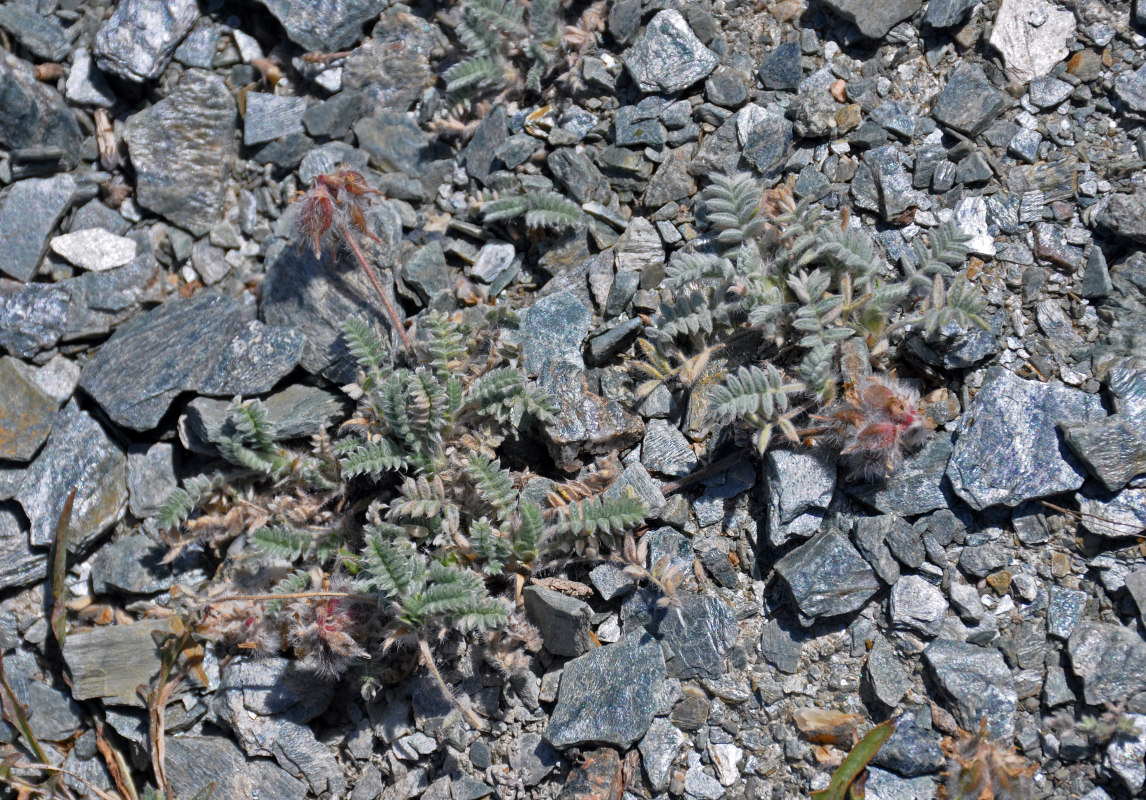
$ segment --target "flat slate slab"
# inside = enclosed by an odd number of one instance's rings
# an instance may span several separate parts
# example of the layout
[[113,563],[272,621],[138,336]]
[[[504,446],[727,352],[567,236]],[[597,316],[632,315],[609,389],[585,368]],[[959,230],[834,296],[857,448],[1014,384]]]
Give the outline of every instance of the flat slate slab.
[[177,395],[185,391],[214,396],[254,395],[267,392],[299,363],[305,342],[303,334],[290,328],[268,326],[249,318],[237,300],[207,291],[186,299],[173,300],[121,326],[86,365],[79,384],[117,424],[139,431],[155,428]]

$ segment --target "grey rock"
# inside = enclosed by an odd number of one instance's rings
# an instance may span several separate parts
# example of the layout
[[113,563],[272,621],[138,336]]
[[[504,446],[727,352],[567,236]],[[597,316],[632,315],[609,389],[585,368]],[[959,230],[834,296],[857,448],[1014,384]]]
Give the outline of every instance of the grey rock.
[[1137,735],[1117,736],[1112,739],[1106,750],[1106,762],[1112,772],[1118,776],[1132,795],[1140,792],[1146,782],[1146,715],[1138,714],[1126,714],[1124,718],[1129,725],[1137,731]]
[[100,228],[74,230],[69,233],[53,238],[50,243],[51,249],[74,265],[83,269],[100,272],[126,265],[136,258],[138,247],[136,241],[130,238],[119,236]]
[[716,596],[682,593],[680,609],[657,609],[651,614],[652,620],[644,626],[660,642],[668,676],[683,680],[698,677],[715,678],[726,674],[726,661],[729,651],[738,641],[738,626],[731,608]]
[[658,717],[652,723],[639,745],[643,765],[651,787],[656,792],[662,792],[667,788],[673,764],[681,747],[688,738],[666,718]]
[[67,327],[70,292],[62,286],[42,283],[25,284],[0,277],[0,347],[17,356],[30,359],[38,353],[51,348],[58,342]]
[[1080,622],[1087,603],[1087,594],[1081,591],[1057,585],[1050,585],[1049,592],[1047,614],[1047,635],[1062,639],[1069,639]]
[[59,282],[55,286],[66,291],[70,299],[65,327],[62,338],[66,341],[106,335],[114,328],[137,314],[144,302],[160,302],[162,296],[157,278],[158,265],[150,251],[142,251],[130,264],[104,272],[86,272],[76,277]]
[[825,4],[847,21],[853,22],[864,36],[874,39],[881,39],[898,23],[912,16],[922,6],[922,0],[893,0],[889,2],[878,0],[829,0]]
[[1032,104],[1037,106],[1041,109],[1053,108],[1067,99],[1075,88],[1069,83],[1054,77],[1042,76],[1033,79],[1028,86],[1028,96]]
[[[304,185],[311,185],[317,175],[333,172],[341,165],[360,171],[366,170],[368,158],[364,152],[341,141],[333,141],[309,150],[303,157],[298,169],[300,179]],[[320,106],[312,106],[308,111]]]
[[[354,379],[358,367],[347,349],[341,327],[347,318],[358,317],[368,320],[385,319],[385,310],[373,287],[360,267],[346,259],[326,253],[316,260],[312,250],[281,241],[269,247],[267,255],[267,276],[263,285],[262,319],[269,325],[290,326],[300,331],[305,337],[299,364],[308,372],[322,375],[335,382],[346,383]],[[380,324],[382,335],[386,338],[386,328]]]
[[612,325],[606,330],[590,339],[588,349],[591,363],[598,364],[604,364],[618,352],[631,343],[639,331],[645,327],[643,321],[639,318],[634,318]]
[[[555,419],[543,425],[547,446],[556,464],[566,471],[579,470],[584,455],[601,454],[633,445],[644,436],[643,421],[617,401],[589,391],[587,378],[582,369],[570,363],[572,356],[570,349],[578,344],[578,330],[569,330],[565,341],[549,340],[547,352],[535,338],[523,348],[527,366],[531,357],[553,360],[543,361],[538,383],[556,403]],[[548,297],[530,307],[535,309]]]
[[899,719],[894,733],[877,752],[871,763],[890,770],[903,777],[908,778],[937,773],[943,769],[947,762],[940,744],[942,737],[938,732],[914,725],[911,716],[904,716]]
[[1128,108],[1133,111],[1140,112],[1146,111],[1146,67],[1140,67],[1139,69],[1122,73],[1114,80],[1114,94]]
[[738,108],[747,100],[748,94],[747,82],[744,74],[737,70],[721,65],[713,72],[706,81],[705,88],[705,97],[712,104],[730,109]]
[[463,776],[453,780],[450,788],[452,800],[476,800],[493,794],[494,789],[486,784],[470,776]]
[[949,591],[950,600],[960,618],[969,623],[976,623],[982,620],[986,612],[976,587],[963,583],[957,583],[953,581],[950,586]]
[[573,295],[566,291],[560,291],[537,300],[522,316],[520,333],[524,369],[531,374],[539,374],[543,369],[558,362],[580,368],[584,367],[581,347],[592,323],[592,313]]
[[210,69],[215,58],[218,53],[218,41],[223,32],[223,27],[208,17],[200,17],[195,23],[190,31],[176,49],[173,55],[173,59],[184,66],[203,69]]
[[665,677],[665,662],[659,645],[647,632],[639,631],[626,636],[618,643],[599,648],[566,664],[562,677],[558,699],[544,736],[554,747],[563,748],[584,743],[601,742],[626,748],[644,736],[652,722]]
[[955,492],[976,510],[999,504],[1014,506],[1026,500],[1076,489],[1082,484],[1083,474],[1075,458],[1061,447],[1056,426],[1061,423],[1076,424],[1097,420],[1105,416],[1099,398],[1054,382],[1044,384],[1025,381],[1000,368],[991,368],[983,386],[962,418],[947,473]]
[[787,587],[801,614],[808,618],[831,617],[859,610],[881,587],[875,574],[843,534],[836,530],[829,530],[797,548],[776,563],[775,570]]
[[802,645],[798,638],[798,634],[788,630],[777,620],[772,620],[762,630],[759,646],[760,651],[767,661],[786,674],[794,674],[798,671],[802,649]]
[[820,517],[833,498],[837,477],[836,457],[828,450],[799,451],[771,449],[764,456],[764,479],[768,542],[775,547],[783,545],[793,535],[806,535],[819,528]]
[[893,555],[885,540],[887,531],[886,518],[865,517],[856,520],[852,538],[858,550],[872,567],[883,582],[889,585],[895,585],[901,576],[900,565]]
[[344,137],[361,114],[365,105],[365,95],[361,92],[348,89],[344,89],[323,101],[306,108],[301,117],[301,122],[309,136],[336,139]]
[[1061,667],[1054,665],[1047,668],[1046,676],[1043,686],[1042,698],[1045,705],[1049,708],[1056,708],[1069,703],[1074,703],[1076,699],[1068,683],[1065,672]]
[[1138,609],[1140,619],[1144,620],[1144,624],[1146,624],[1146,569],[1139,569],[1130,573],[1125,576],[1125,585],[1128,592],[1134,601]]
[[169,589],[174,583],[171,567],[162,562],[169,549],[142,535],[134,535],[121,538],[101,548],[92,560],[91,578],[93,591],[98,594],[121,592],[136,594],[154,594]]
[[121,326],[85,367],[80,385],[115,422],[137,431],[155,428],[176,396],[183,391],[219,396],[250,395],[266,392],[299,363],[303,350],[304,336],[296,330],[267,326],[249,318],[236,300],[209,292],[202,292],[188,299],[174,300]]
[[45,393],[23,372],[21,363],[10,357],[0,358],[0,460],[28,461],[33,458],[51,431],[58,406],[56,400]]
[[684,785],[685,791],[688,796],[700,800],[716,800],[725,794],[725,789],[719,781],[705,771],[701,763],[701,757],[699,753],[691,752],[688,757],[689,765],[686,771]]
[[957,25],[963,21],[969,11],[975,4],[975,0],[930,0],[923,19],[924,23],[935,28],[948,28]]
[[971,545],[965,546],[960,554],[958,565],[963,572],[977,578],[983,578],[995,571],[1007,566],[1010,561],[1010,552],[1003,541],[993,541],[980,545]]
[[290,134],[303,132],[302,119],[307,107],[307,98],[286,96],[262,92],[249,92],[246,96],[246,105],[243,119],[244,137],[244,145],[251,146],[281,138]]
[[913,778],[903,778],[892,772],[876,767],[868,767],[865,785],[865,799],[870,800],[930,800],[936,796],[936,784],[934,779],[928,776],[921,776]]
[[655,515],[665,507],[666,500],[661,490],[659,482],[652,478],[645,467],[639,463],[627,466],[619,478],[614,481],[602,495],[606,499],[613,499],[632,489],[636,496],[645,502],[649,509],[651,514]]
[[947,602],[939,588],[922,577],[915,575],[905,575],[892,587],[889,602],[889,615],[892,623],[897,627],[915,631],[926,636],[933,636],[938,633],[944,621],[948,607]]
[[1146,689],[1146,642],[1132,629],[1120,625],[1086,621],[1078,625],[1068,641],[1067,647],[1073,672],[1082,681],[1085,701],[1088,705],[1100,705],[1104,703],[1118,703]]
[[646,431],[641,450],[641,462],[652,472],[675,477],[681,477],[690,473],[698,464],[697,456],[690,447],[687,440],[677,427],[663,420],[651,420],[646,426]]
[[68,34],[58,23],[53,15],[41,14],[32,5],[21,2],[13,2],[0,7],[0,28],[10,34],[33,55],[42,61],[61,61],[65,59],[70,49],[71,40]]
[[234,155],[233,133],[238,115],[235,103],[222,78],[201,70],[187,70],[167,97],[128,119],[124,134],[136,176],[136,202],[197,236],[207,233],[221,219],[226,181]]
[[362,30],[365,25],[378,17],[386,6],[385,0],[259,0],[279,21],[292,41],[309,51],[330,52],[351,49],[362,39]]
[[564,186],[573,199],[580,203],[594,201],[607,204],[614,195],[607,180],[598,167],[585,152],[569,147],[563,147],[555,150],[547,156],[546,162],[556,181]]
[[868,654],[865,670],[863,674],[868,686],[879,701],[890,708],[896,708],[910,687],[912,675],[905,669],[890,643],[884,637],[879,637]]
[[608,601],[620,596],[631,590],[636,584],[636,579],[628,575],[620,565],[612,564],[607,562],[592,569],[589,574],[590,581],[604,600]]
[[28,698],[29,724],[34,735],[39,739],[53,742],[62,741],[69,738],[82,728],[84,722],[81,707],[65,692],[48,686],[37,680],[28,681]]
[[803,77],[801,62],[801,50],[798,42],[793,41],[780,44],[765,56],[757,70],[757,74],[766,89],[779,90],[793,90],[798,87]]
[[977,135],[981,132],[1010,105],[1010,98],[1004,93],[995,88],[987,79],[980,66],[962,60],[950,73],[946,86],[936,99],[932,111],[934,119],[944,125],[971,136]]
[[420,129],[415,121],[406,115],[388,111],[379,111],[372,116],[361,119],[353,126],[360,148],[369,154],[371,165],[385,172],[400,172],[415,178],[420,177],[430,158],[430,137]]
[[166,770],[173,792],[182,797],[193,797],[209,785],[213,784],[220,797],[250,797],[264,795],[287,800],[304,800],[308,794],[306,785],[267,759],[248,759],[234,743],[225,737],[175,736],[166,739]]
[[641,90],[648,93],[659,92],[668,94],[680,91],[707,77],[717,66],[719,58],[698,39],[682,15],[677,10],[664,10],[657,13],[631,47],[622,54],[622,60]]
[[1107,382],[1114,399],[1116,411],[1137,421],[1146,421],[1146,369],[1132,359],[1128,359],[1112,365],[1108,371]]
[[1123,415],[1116,414],[1086,425],[1078,426],[1064,426],[1062,432],[1067,444],[1091,474],[1099,480],[1108,491],[1115,493],[1137,475],[1146,472],[1146,436],[1137,422]]
[[73,163],[80,148],[82,136],[77,120],[58,92],[36,80],[30,65],[7,52],[0,55],[0,146],[13,150],[31,147],[58,148],[64,152],[63,161]]
[[[352,407],[345,397],[313,386],[294,384],[262,399],[274,441],[285,441],[309,438],[323,429],[329,430],[346,417]],[[231,401],[197,398],[189,403],[179,424],[180,436],[188,449],[207,454],[216,454],[216,447],[227,434],[226,425]]]
[[0,589],[23,586],[44,580],[46,576],[49,551],[45,549],[33,549],[29,544],[28,531],[22,520],[16,504],[11,502],[0,503]]
[[487,184],[491,172],[495,169],[496,153],[507,138],[506,116],[505,107],[499,104],[488,112],[477,127],[465,148],[460,155],[464,162],[468,174],[483,184]]
[[1045,0],[1003,0],[996,14],[989,42],[1003,56],[1008,75],[1021,83],[1026,83],[1035,77],[1047,74],[1071,52],[1067,44],[1075,36],[1076,22],[1074,13]]
[[1127,239],[1140,244],[1146,243],[1146,192],[1139,190],[1131,194],[1113,194],[1106,206],[1097,216],[1097,221],[1100,226],[1110,231],[1113,235]]
[[332,752],[316,738],[314,732],[305,723],[323,710],[332,697],[329,690],[314,691],[315,678],[287,659],[269,658],[253,662],[240,659],[231,662],[223,672],[221,686],[212,701],[212,709],[237,737],[240,745],[248,756],[273,756],[283,768],[301,775],[316,795],[328,791],[338,794],[345,790],[344,775]]
[[153,633],[173,634],[182,629],[178,619],[142,621],[131,624],[99,627],[86,631],[70,633],[66,640],[63,655],[72,680],[72,696],[78,700],[100,699],[105,705],[144,708],[144,701],[136,691],[137,686],[148,684],[158,672],[160,667],[159,649],[153,638]]
[[535,733],[526,733],[514,740],[509,752],[509,763],[515,775],[520,778],[523,784],[530,787],[538,785],[558,764],[559,756],[552,746],[539,735]]
[[[73,202],[77,194],[77,184],[70,174],[60,174],[49,178],[38,179],[34,178],[17,182],[0,194],[0,270],[21,281],[27,282],[33,278],[47,249],[50,235]],[[4,83],[0,74],[0,87]]]
[[1137,535],[1146,527],[1146,488],[1128,488],[1113,494],[1096,487],[1088,488],[1076,495],[1084,528],[1097,535],[1114,539]]
[[157,78],[167,66],[179,43],[191,30],[199,15],[199,6],[195,0],[126,0],[117,5],[112,15],[96,35],[94,49],[96,62],[100,69],[130,81],[141,82]]
[[742,149],[744,158],[749,162],[765,177],[771,177],[779,173],[787,159],[793,139],[793,125],[783,114],[773,109],[766,109],[754,103],[750,103],[740,110],[736,117],[736,133]]
[[1100,299],[1109,296],[1114,291],[1105,257],[1099,247],[1093,247],[1088,255],[1086,267],[1080,285],[1080,296],[1089,299]]
[[540,631],[545,647],[549,652],[559,656],[576,657],[586,653],[593,645],[590,624],[593,614],[591,607],[582,601],[543,587],[529,586],[523,593],[527,617]]
[[617,110],[614,120],[614,145],[628,147],[650,146],[658,149],[664,146],[667,134],[665,127],[659,120],[641,114],[638,106],[623,106]]
[[[1024,129],[1015,134],[1008,145],[1008,152],[1027,163],[1035,163],[1038,157],[1038,149],[1044,137],[1036,131]],[[983,179],[989,179],[989,175]]]
[[71,521],[72,538],[68,542],[69,550],[79,552],[121,518],[127,501],[126,472],[126,457],[98,423],[73,400],[59,413],[43,450],[26,472],[16,496],[31,523],[30,543],[37,546],[47,545],[55,540],[56,528],[69,492],[75,487],[76,492]]
[[975,728],[985,716],[987,721],[987,731],[991,738],[1001,742],[1010,742],[1014,734],[1014,725],[1018,699],[1012,675],[999,651],[961,642],[939,639],[932,642],[924,651],[924,659],[937,683],[944,693],[954,701],[954,715],[964,731]]
[[172,491],[177,488],[178,483],[175,475],[174,450],[172,444],[161,442],[152,445],[134,444],[128,448],[127,475],[127,482],[129,494],[129,509],[132,515],[140,519],[145,519],[158,512]]

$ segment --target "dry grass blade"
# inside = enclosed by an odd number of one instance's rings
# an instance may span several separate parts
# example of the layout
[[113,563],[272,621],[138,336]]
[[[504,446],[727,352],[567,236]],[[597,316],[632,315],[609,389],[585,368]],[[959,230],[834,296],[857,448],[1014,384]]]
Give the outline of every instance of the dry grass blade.
[[16,779],[9,773],[13,769],[40,770],[52,773],[56,776],[66,776],[81,783],[93,794],[89,796],[105,800],[124,800],[120,795],[109,793],[100,789],[78,774],[46,763],[34,763],[20,762],[18,763],[5,763],[4,772],[8,774],[4,776],[19,793],[20,798],[29,797],[36,795],[53,798],[64,797],[72,797],[71,793],[63,792],[60,787],[50,787],[44,788],[24,783],[17,784]]
[[[165,713],[166,705],[174,691],[193,669],[200,672],[203,652],[188,630],[184,629],[179,634],[169,635],[160,643],[160,670],[151,687],[140,686],[137,690],[147,705],[149,714],[149,739],[151,743],[151,761],[156,784],[167,798],[171,795],[165,772]],[[179,664],[180,655],[185,656],[183,664]]]
[[1088,518],[1098,521],[1116,528],[1122,528],[1126,530],[1125,536],[1133,536],[1146,533],[1146,528],[1132,523],[1123,522],[1085,512],[1072,510],[1046,501],[1039,501],[1043,506],[1067,515],[1081,522]]
[[104,736],[103,721],[97,716],[94,721],[97,748],[102,755],[109,773],[114,781],[119,792],[127,800],[140,800],[131,777],[131,769],[123,755]]
[[65,585],[67,562],[67,548],[72,514],[77,487],[73,486],[67,497],[58,523],[53,552],[52,575],[51,589],[53,601],[51,615],[51,628],[58,647],[63,651],[67,630]]

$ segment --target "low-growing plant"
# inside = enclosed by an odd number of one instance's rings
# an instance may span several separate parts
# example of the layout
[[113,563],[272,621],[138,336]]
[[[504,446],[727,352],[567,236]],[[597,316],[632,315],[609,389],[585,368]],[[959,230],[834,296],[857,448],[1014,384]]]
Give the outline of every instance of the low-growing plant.
[[[859,339],[877,367],[883,367],[892,333],[912,326],[928,337],[947,325],[982,326],[983,300],[959,268],[968,257],[967,240],[949,221],[913,239],[913,257],[895,271],[881,258],[871,237],[851,223],[846,210],[834,219],[807,200],[796,202],[788,186],[763,193],[750,175],[714,176],[701,201],[697,217],[709,227],[705,244],[673,254],[662,285],[674,299],[662,304],[651,336],[639,343],[645,358],[633,365],[648,378],[637,390],[644,397],[663,382],[691,391],[703,382],[708,396],[704,405],[717,422],[740,419],[753,431],[756,444],[763,452],[777,430],[794,443],[802,437],[793,420],[815,406],[829,409],[820,430],[855,458],[857,472],[872,476],[895,466],[901,450],[923,438],[916,394],[896,380],[878,377],[861,385],[844,386],[845,396],[839,403],[841,346],[850,339]],[[770,359],[763,369],[754,363],[759,353]],[[725,374],[713,380],[714,364]]]
[[[346,344],[360,366],[357,381],[343,388],[358,404],[333,441],[321,434],[309,454],[279,445],[264,407],[258,400],[235,401],[224,427],[219,452],[236,468],[189,480],[176,491],[156,519],[159,528],[197,533],[222,527],[226,533],[210,540],[219,548],[229,538],[245,534],[247,543],[293,569],[262,595],[239,590],[239,578],[209,601],[198,620],[199,633],[226,644],[271,653],[287,648],[322,675],[338,676],[354,663],[381,658],[394,648],[412,648],[448,698],[454,699],[433,658],[433,644],[446,635],[492,632],[502,654],[494,662],[511,663],[505,654],[528,625],[515,610],[522,589],[543,561],[573,544],[587,545],[593,553],[614,549],[619,560],[630,556],[638,576],[672,591],[680,580],[662,568],[644,569],[645,549],[624,540],[625,533],[643,522],[648,508],[630,492],[604,497],[598,484],[585,481],[540,499],[525,491],[528,473],[507,467],[498,451],[508,439],[525,436],[530,423],[552,419],[553,401],[509,361],[514,349],[501,343],[501,328],[427,312],[418,319],[411,354],[392,352],[376,329],[364,320],[350,319],[343,328]],[[227,502],[249,511],[228,521]],[[226,564],[225,572],[237,573],[250,558]],[[472,711],[457,704],[471,724],[480,724]],[[187,546],[188,538],[175,538],[175,548]]]

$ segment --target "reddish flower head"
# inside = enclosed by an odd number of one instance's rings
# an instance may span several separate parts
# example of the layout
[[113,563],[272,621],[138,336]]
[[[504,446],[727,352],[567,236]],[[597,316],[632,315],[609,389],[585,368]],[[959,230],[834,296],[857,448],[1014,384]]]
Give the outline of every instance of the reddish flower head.
[[297,207],[295,225],[300,235],[309,242],[317,258],[333,237],[346,236],[349,231],[355,231],[376,241],[377,237],[370,230],[365,211],[372,196],[381,194],[368,186],[362,174],[348,168],[343,168],[334,173],[317,175],[312,183],[311,189],[304,194]]

